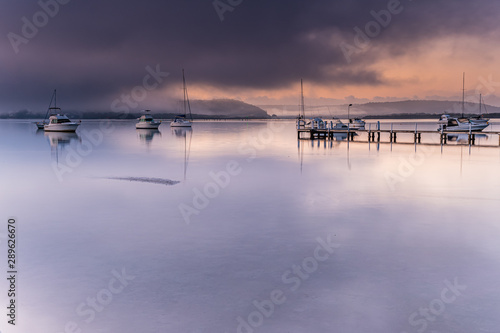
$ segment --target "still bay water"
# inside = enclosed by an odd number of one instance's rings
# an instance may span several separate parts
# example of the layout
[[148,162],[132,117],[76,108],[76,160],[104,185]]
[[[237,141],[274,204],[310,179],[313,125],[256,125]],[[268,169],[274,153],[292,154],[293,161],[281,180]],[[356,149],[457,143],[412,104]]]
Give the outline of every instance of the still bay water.
[[[245,332],[498,332],[500,304],[500,148],[462,145],[464,138],[453,138],[449,145],[413,145],[411,135],[397,139],[411,144],[366,143],[341,140],[297,140],[295,121],[233,121],[195,122],[192,129],[172,129],[164,122],[158,131],[136,131],[134,121],[84,121],[75,134],[40,133],[31,121],[0,120],[0,204],[3,227],[0,242],[6,244],[7,218],[14,217],[17,222],[18,289],[16,326],[9,325],[4,313],[0,326],[2,332]],[[480,145],[498,145],[497,135],[478,138]],[[7,272],[7,246],[3,245],[1,267]],[[394,121],[399,128],[414,128],[415,122]],[[438,135],[423,137],[425,143],[439,143]],[[436,129],[435,120],[418,124],[424,128]],[[5,296],[9,287],[3,278],[0,291]],[[5,314],[8,300],[2,297]],[[391,121],[384,121],[382,127],[387,129]]]

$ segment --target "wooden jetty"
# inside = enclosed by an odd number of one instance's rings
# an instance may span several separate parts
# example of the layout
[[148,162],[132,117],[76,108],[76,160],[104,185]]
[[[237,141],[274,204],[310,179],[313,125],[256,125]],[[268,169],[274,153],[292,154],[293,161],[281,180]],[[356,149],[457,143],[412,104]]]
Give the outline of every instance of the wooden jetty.
[[398,143],[397,140],[399,134],[413,134],[413,144],[421,143],[422,135],[439,135],[440,139],[440,144],[447,144],[449,135],[468,135],[468,145],[475,145],[476,141],[476,135],[484,135],[489,134],[498,136],[498,145],[500,146],[500,131],[481,131],[477,132],[471,131],[466,132],[462,131],[455,131],[421,130],[416,126],[414,130],[402,129],[394,129],[392,123],[390,129],[380,129],[380,124],[376,124],[378,125],[376,129],[365,129],[351,129],[335,129],[325,126],[323,128],[317,127],[313,127],[297,126],[297,135],[298,139],[322,139],[331,140],[339,135],[346,136],[347,141],[354,141],[356,136],[357,136],[361,133],[366,133],[368,138],[368,142],[381,142],[381,134],[388,134],[389,139],[388,143]]

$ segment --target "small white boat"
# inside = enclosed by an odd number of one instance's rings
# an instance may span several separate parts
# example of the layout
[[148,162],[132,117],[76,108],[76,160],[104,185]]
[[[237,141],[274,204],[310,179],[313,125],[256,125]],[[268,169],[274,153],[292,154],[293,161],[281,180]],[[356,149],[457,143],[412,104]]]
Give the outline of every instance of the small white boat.
[[[344,123],[338,119],[337,119],[332,127],[333,130],[348,130],[348,126]],[[333,122],[332,123],[333,125]]]
[[193,122],[187,119],[187,115],[188,111],[191,119],[192,121],[192,118],[187,89],[184,73],[184,69],[182,70],[183,78],[183,82],[184,100],[183,105],[184,111],[184,115],[179,115],[175,117],[175,118],[170,124],[171,127],[191,127]]
[[484,118],[481,116],[473,116],[475,117],[470,117],[467,119],[473,123],[478,124],[488,124],[490,119],[488,118]]
[[350,107],[354,104],[349,104],[348,107],[348,123],[349,129],[356,130],[364,130],[365,128],[365,121],[359,118],[350,118]]
[[[476,124],[483,124],[488,123],[490,119],[488,118],[484,118],[482,114],[482,94],[480,94],[479,103],[479,115],[469,117],[468,119],[472,122]],[[486,105],[484,107],[486,110]]]
[[[75,132],[78,126],[80,125],[81,121],[77,123],[70,120],[66,115],[58,114],[54,114],[49,117],[49,123],[44,125],[44,130],[48,132],[48,131],[59,132]],[[60,109],[58,108],[50,108],[53,109]]]
[[155,121],[152,116],[153,115],[149,114],[150,110],[145,110],[145,114],[143,114],[139,119],[138,117],[139,122],[137,123],[136,124],[136,129],[158,129],[161,123],[161,121]]
[[475,131],[473,132],[481,131],[489,125],[488,121],[481,121],[477,122],[472,119],[464,118],[458,118],[452,117],[449,115],[443,114],[438,122],[439,126],[438,131],[451,131],[464,132]]
[[364,130],[365,128],[365,121],[361,120],[363,119],[356,118],[353,118],[349,119],[349,129],[358,130]]
[[[49,106],[47,110],[46,114],[43,120],[39,122],[35,122],[35,124],[39,130],[44,130],[45,127],[48,123],[47,117],[51,111],[52,110],[56,112],[57,114],[60,109],[56,107],[56,90],[54,90],[53,94],[50,101]],[[52,107],[52,102],[55,101],[54,107]]]
[[187,118],[183,115],[179,115],[175,117],[175,118],[170,124],[171,127],[190,127],[192,126],[192,122],[186,119]]

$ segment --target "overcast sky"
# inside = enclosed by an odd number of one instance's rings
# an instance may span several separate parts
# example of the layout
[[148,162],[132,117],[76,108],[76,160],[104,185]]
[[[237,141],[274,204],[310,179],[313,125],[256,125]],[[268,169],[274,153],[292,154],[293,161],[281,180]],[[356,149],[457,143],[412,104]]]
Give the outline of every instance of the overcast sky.
[[462,72],[466,72],[467,98],[476,100],[481,92],[487,104],[500,105],[500,42],[500,3],[489,0],[402,0],[315,1],[209,0],[174,0],[120,1],[70,0],[12,1],[0,0],[0,30],[3,36],[0,43],[0,113],[27,109],[37,112],[46,110],[53,90],[58,89],[58,105],[67,110],[107,110],[123,108],[163,110],[182,95],[182,67],[185,71],[191,99],[232,98],[255,104],[299,104],[300,79],[304,79],[306,104],[332,104],[413,99],[461,99]]

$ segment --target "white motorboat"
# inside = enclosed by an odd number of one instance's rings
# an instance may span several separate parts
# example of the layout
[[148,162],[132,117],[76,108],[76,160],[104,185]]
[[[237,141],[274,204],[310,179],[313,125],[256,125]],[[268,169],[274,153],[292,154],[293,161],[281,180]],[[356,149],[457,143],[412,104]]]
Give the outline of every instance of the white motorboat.
[[52,103],[56,97],[56,90],[54,90],[50,103],[45,116],[43,120],[38,122],[35,122],[35,124],[39,130],[44,130],[45,125],[47,125],[48,124],[47,117],[49,114],[51,110],[58,110],[56,106],[52,107]]
[[[184,115],[179,115],[175,117],[175,118],[170,124],[171,127],[190,127],[192,126],[192,117],[191,112],[188,95],[186,83],[184,73],[184,69],[182,69],[183,78],[183,82],[184,102],[183,100]],[[188,112],[191,119],[191,120],[188,120],[187,117]]]
[[[75,132],[77,128],[81,123],[81,121],[77,123],[70,120],[66,115],[58,114],[54,114],[49,117],[49,123],[44,125],[44,130],[48,132],[48,131],[59,132]],[[58,108],[51,108],[54,109],[60,109]]]
[[161,123],[161,121],[155,121],[151,114],[149,114],[150,110],[145,110],[145,112],[139,119],[138,117],[139,122],[137,123],[136,124],[136,129],[158,129]]
[[363,119],[356,118],[353,118],[349,119],[349,129],[358,130],[364,130],[365,128],[365,121],[361,120]]
[[336,130],[348,130],[348,128],[347,124],[344,123],[338,119],[337,119],[334,124],[332,120],[332,124],[331,129]]
[[439,126],[438,131],[451,131],[464,132],[475,131],[473,132],[481,131],[489,125],[488,121],[484,122],[475,122],[474,120],[466,118],[460,118],[452,117],[449,115],[443,114],[438,122]]
[[364,130],[365,128],[365,121],[359,118],[350,118],[350,107],[354,104],[349,104],[348,107],[348,123],[349,129],[356,130]]

